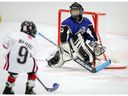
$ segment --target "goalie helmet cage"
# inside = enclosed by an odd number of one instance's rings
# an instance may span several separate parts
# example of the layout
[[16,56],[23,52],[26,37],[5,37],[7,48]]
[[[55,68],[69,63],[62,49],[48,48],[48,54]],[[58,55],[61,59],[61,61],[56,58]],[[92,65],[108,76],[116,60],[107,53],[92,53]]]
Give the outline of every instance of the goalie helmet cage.
[[[83,12],[84,15],[90,15],[92,19],[93,23],[94,29],[98,38],[98,42],[101,44],[102,44],[102,40],[99,33],[99,16],[104,16],[107,14],[103,13],[89,12],[85,11],[87,12]],[[61,29],[62,15],[65,15],[63,14],[68,13],[69,15],[70,11],[71,10],[59,9],[58,14],[58,45],[60,45],[60,37]],[[119,65],[115,66],[108,67],[105,69],[124,69],[128,67],[122,65]],[[103,55],[103,59],[105,60],[109,59],[107,55],[106,54],[105,52]],[[65,20],[67,18],[66,16]],[[94,66],[96,66],[95,63]]]

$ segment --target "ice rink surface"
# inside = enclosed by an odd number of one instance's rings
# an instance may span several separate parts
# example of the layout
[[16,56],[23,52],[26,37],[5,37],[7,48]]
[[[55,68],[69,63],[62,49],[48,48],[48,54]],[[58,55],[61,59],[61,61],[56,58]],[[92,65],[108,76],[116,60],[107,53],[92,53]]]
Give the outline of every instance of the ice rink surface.
[[[108,95],[120,95],[125,94],[123,95],[128,95],[128,69],[115,69],[117,70],[111,69],[106,69],[98,73],[90,73],[86,70],[77,64],[73,61],[67,62],[63,67],[59,68],[50,68],[47,66],[47,62],[44,60],[52,53],[50,52],[57,48],[41,37],[37,35],[37,40],[39,45],[38,49],[39,51],[37,61],[39,67],[38,76],[47,87],[52,87],[52,84],[56,82],[60,84],[60,87],[54,92],[50,93],[45,90],[37,80],[36,85],[37,86],[33,89],[35,90],[37,94],[44,94],[51,95],[49,94],[64,95],[99,95],[103,94]],[[8,74],[4,69],[3,71],[4,61],[4,54],[5,52],[2,46],[2,42],[6,34],[13,31],[13,32],[21,30],[20,29],[20,24],[18,23],[17,23],[4,22],[0,23],[0,58],[0,94],[1,94],[5,86],[5,84]],[[111,34],[106,34],[107,37],[108,35],[108,42],[115,57],[116,58],[123,64],[128,65],[128,36],[117,36],[116,34],[110,35]],[[49,38],[53,41],[57,43],[57,27],[49,25],[37,24],[37,26],[38,32],[42,33],[44,35]],[[25,90],[25,86],[27,79],[27,75],[25,74],[20,74],[18,77],[14,90],[16,94],[24,94]]]

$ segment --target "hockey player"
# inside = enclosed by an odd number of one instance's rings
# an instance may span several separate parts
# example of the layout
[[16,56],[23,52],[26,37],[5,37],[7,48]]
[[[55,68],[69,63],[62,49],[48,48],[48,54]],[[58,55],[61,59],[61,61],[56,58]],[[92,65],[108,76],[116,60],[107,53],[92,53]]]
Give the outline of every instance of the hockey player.
[[[49,58],[46,59],[48,63],[49,66],[54,67],[59,67],[63,65],[64,63],[65,62],[74,59],[72,60],[76,60],[76,58],[80,58],[83,61],[90,65],[92,65],[95,57],[97,55],[101,55],[104,51],[103,47],[95,42],[98,40],[96,34],[94,30],[93,25],[89,19],[83,16],[84,9],[83,8],[79,3],[75,2],[70,7],[70,12],[71,16],[64,20],[61,25],[61,44],[57,50],[52,54],[51,54]],[[86,32],[89,30],[92,32],[90,34]],[[87,41],[89,41],[88,45],[87,42]]]
[[28,81],[27,79],[25,94],[35,94],[33,90],[33,89],[35,85],[35,81],[37,77],[36,75],[38,68],[35,61],[35,55],[36,51],[35,44],[36,43],[35,38],[37,31],[35,24],[31,21],[24,21],[21,25],[21,31],[19,32],[14,32],[10,35],[5,38],[4,41],[3,46],[6,50],[7,48],[8,53],[6,57],[6,63],[4,67],[5,70],[8,71],[9,75],[7,79],[6,85],[4,90],[3,93],[4,94],[14,94],[13,88],[15,84],[16,79],[19,73],[27,73],[28,75]]

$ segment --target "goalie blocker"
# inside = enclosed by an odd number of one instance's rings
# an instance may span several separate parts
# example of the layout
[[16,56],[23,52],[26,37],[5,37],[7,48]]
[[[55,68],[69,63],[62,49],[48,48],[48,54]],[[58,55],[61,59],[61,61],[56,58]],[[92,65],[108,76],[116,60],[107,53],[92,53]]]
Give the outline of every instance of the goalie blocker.
[[68,43],[64,43],[59,46],[46,60],[47,61],[49,66],[52,67],[60,67],[66,62],[72,60],[76,61],[76,58],[80,58],[80,60],[81,60],[90,66],[94,63],[95,57],[100,55],[104,53],[105,51],[104,47],[102,45],[98,44],[95,42],[91,41],[91,42],[87,44],[87,42],[85,42],[81,34],[82,33],[79,33],[72,38],[70,38],[70,43],[66,42]]

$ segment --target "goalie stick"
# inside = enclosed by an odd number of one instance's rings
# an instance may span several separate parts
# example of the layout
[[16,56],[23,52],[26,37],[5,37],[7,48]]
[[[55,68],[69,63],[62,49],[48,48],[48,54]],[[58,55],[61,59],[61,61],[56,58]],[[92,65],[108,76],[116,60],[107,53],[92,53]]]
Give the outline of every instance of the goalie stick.
[[98,72],[102,70],[107,67],[107,66],[111,64],[111,60],[108,60],[103,63],[100,65],[96,67],[95,68],[90,65],[86,63],[78,57],[77,57],[73,60],[83,67],[89,71],[89,72],[94,73]]
[[37,77],[37,79],[46,90],[46,91],[51,92],[52,92],[58,89],[59,85],[58,83],[53,83],[53,88],[49,88],[45,86],[41,80]]
[[[108,60],[103,63],[100,65],[96,67],[95,68],[89,65],[78,57],[73,60],[83,67],[89,71],[89,72],[94,73],[98,72],[104,69],[109,65],[111,64],[111,60]],[[43,35],[44,34],[38,33],[38,35],[39,35],[51,43],[57,47],[58,47],[57,44],[56,44],[52,41]]]

